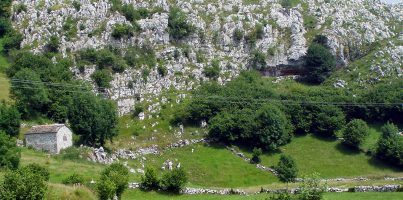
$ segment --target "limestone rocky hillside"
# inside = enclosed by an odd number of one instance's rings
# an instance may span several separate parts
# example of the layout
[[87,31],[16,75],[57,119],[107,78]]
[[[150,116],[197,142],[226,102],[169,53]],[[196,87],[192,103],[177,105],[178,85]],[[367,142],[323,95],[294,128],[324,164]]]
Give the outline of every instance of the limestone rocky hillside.
[[[96,64],[88,63],[80,67],[77,59],[78,51],[89,48],[101,49],[110,46],[120,50],[122,55],[129,51],[128,46],[155,54],[155,63],[151,65],[144,64],[134,67],[129,66],[117,73],[113,73],[113,78],[107,91],[113,100],[117,101],[121,114],[128,113],[136,102],[145,100],[148,95],[159,95],[162,90],[172,87],[178,90],[189,90],[195,87],[202,81],[207,80],[205,69],[217,64],[220,70],[218,81],[224,83],[238,74],[242,69],[246,69],[257,55],[261,57],[260,62],[267,73],[276,75],[281,74],[281,67],[299,67],[310,43],[315,35],[321,34],[327,36],[329,45],[336,56],[340,66],[346,66],[351,61],[365,55],[373,43],[379,41],[388,41],[384,51],[375,55],[381,56],[388,55],[393,58],[384,60],[390,65],[384,63],[374,66],[374,70],[389,71],[398,76],[402,75],[402,37],[401,22],[403,18],[402,5],[388,6],[377,0],[291,0],[289,5],[283,5],[281,0],[127,0],[118,1],[104,0],[81,0],[77,1],[67,0],[15,0],[13,4],[12,20],[15,28],[24,35],[22,46],[37,53],[45,51],[52,36],[60,42],[58,50],[63,56],[75,58],[76,66],[73,70],[77,78],[92,81],[91,76],[97,69]],[[193,30],[189,36],[179,39],[168,33],[169,10],[175,7],[185,13],[186,20]],[[115,8],[123,5],[132,5],[140,14],[139,18],[132,19]],[[132,27],[134,31],[121,37],[116,37],[113,33],[117,26],[124,27]],[[382,69],[386,65],[388,69]]]

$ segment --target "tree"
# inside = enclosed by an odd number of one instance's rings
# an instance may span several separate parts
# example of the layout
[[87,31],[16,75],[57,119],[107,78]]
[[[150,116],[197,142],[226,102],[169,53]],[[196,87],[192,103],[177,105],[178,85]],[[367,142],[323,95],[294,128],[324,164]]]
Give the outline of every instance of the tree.
[[35,116],[44,111],[45,108],[48,104],[49,100],[47,91],[45,86],[40,77],[37,73],[30,69],[25,68],[19,71],[13,76],[13,80],[11,82],[12,87],[10,92],[12,97],[15,101],[17,107],[19,111],[25,119]]
[[24,167],[15,171],[10,171],[5,174],[3,183],[0,187],[0,199],[5,200],[23,200],[27,199],[34,200],[42,200],[46,192],[47,188],[46,181],[42,175],[34,172],[28,168]]
[[258,127],[255,134],[253,134],[253,139],[258,145],[264,149],[269,150],[274,150],[283,145],[287,144],[291,139],[292,127],[289,121],[284,114],[277,106],[270,104],[265,105],[257,111],[257,116],[255,120]]
[[292,157],[282,154],[284,155],[281,155],[278,165],[275,168],[278,174],[279,179],[284,182],[293,182],[297,176],[298,172],[298,170],[296,164],[296,163]]
[[211,67],[206,67],[203,72],[205,76],[214,80],[216,80],[219,76],[220,72],[219,61],[215,59],[215,60],[212,61]]
[[69,110],[69,116],[68,118],[70,122],[72,130],[78,135],[80,135],[80,142],[86,145],[95,146],[103,146],[106,140],[111,140],[117,133],[116,127],[118,118],[116,106],[112,101],[100,98],[101,97],[96,96],[89,91],[88,92],[78,93],[73,96],[72,102],[71,106]]
[[252,155],[252,159],[249,161],[253,164],[257,164],[261,162],[261,158],[260,157],[262,154],[262,149],[260,148],[254,148],[253,151]]
[[11,137],[7,134],[1,131],[0,132],[0,167],[1,167],[13,169],[19,168],[18,167],[20,160],[21,155],[20,154],[20,149],[16,146],[16,142],[14,138]]
[[31,163],[26,166],[22,167],[23,170],[27,170],[32,173],[41,177],[44,181],[48,181],[50,177],[50,174],[47,168],[43,167],[38,164],[34,163]]
[[324,192],[326,191],[326,186],[321,184],[320,182],[320,178],[318,174],[314,173],[313,175],[309,176],[305,176],[303,179],[303,181],[300,187],[299,186],[300,192],[299,199],[302,200],[321,200]]
[[123,37],[132,37],[133,35],[133,29],[130,25],[124,24],[115,24],[112,31],[112,37],[119,39]]
[[105,179],[101,179],[101,180],[97,182],[96,187],[96,191],[97,189],[98,196],[100,200],[111,200],[114,198],[116,189],[116,186],[110,179],[106,178]]
[[379,139],[377,143],[377,147],[375,156],[380,159],[395,165],[398,166],[403,166],[403,137],[398,134],[398,127],[391,123],[387,123],[381,128],[382,134],[381,138]]
[[111,86],[110,84],[110,80],[111,82],[113,78],[112,78],[111,74],[108,70],[104,69],[100,70],[98,70],[94,72],[91,76],[91,77],[95,82],[97,86],[103,89],[105,88],[109,88]]
[[4,102],[0,102],[0,131],[3,131],[9,135],[14,137],[18,136],[20,128],[20,122],[21,118],[20,114],[16,108],[17,107],[11,106],[7,106]]
[[307,79],[308,82],[319,84],[326,80],[331,74],[335,68],[336,64],[336,60],[334,55],[330,52],[330,50],[321,44],[316,43],[314,42],[309,46],[306,57],[305,62],[306,60],[305,66],[308,72]]
[[[128,178],[129,172],[127,168],[123,165],[119,163],[114,163],[107,167],[101,174],[101,181],[110,180],[113,184],[115,187],[114,195],[115,193],[119,200],[120,198],[121,200],[121,196],[126,189],[128,184]],[[110,186],[106,187],[109,188],[109,187]]]
[[174,169],[164,174],[161,180],[161,185],[162,189],[166,191],[175,193],[179,193],[182,188],[183,188],[187,181],[187,176],[185,172],[182,168],[178,168],[180,169]]
[[265,60],[266,58],[266,56],[262,53],[258,51],[254,51],[251,56],[249,63],[250,68],[257,70],[263,70],[268,66],[266,66],[267,64]]
[[186,14],[177,7],[171,7],[169,12],[168,23],[168,31],[171,37],[175,40],[179,40],[190,35],[194,31],[194,27],[191,25],[187,23],[187,18]]
[[23,40],[23,35],[13,30],[14,31],[11,31],[7,34],[5,36],[3,40],[3,51],[6,55],[7,54],[12,50],[18,50],[20,49],[20,45]]
[[369,133],[369,128],[365,121],[364,121],[360,119],[354,119],[348,123],[344,131],[343,132],[343,139],[344,137],[343,143],[351,147],[358,149],[360,144],[362,144]]
[[318,134],[322,136],[329,137],[335,137],[336,131],[340,130],[344,125],[345,123],[345,114],[338,107],[329,105],[327,106],[318,106],[313,110],[314,114],[313,123],[311,128],[313,133]]
[[1,37],[7,34],[12,28],[10,21],[6,18],[0,18],[0,37]]
[[141,179],[141,184],[140,184],[142,189],[147,190],[157,190],[159,187],[160,182],[157,176],[156,172],[154,168],[146,168],[145,173],[145,174]]

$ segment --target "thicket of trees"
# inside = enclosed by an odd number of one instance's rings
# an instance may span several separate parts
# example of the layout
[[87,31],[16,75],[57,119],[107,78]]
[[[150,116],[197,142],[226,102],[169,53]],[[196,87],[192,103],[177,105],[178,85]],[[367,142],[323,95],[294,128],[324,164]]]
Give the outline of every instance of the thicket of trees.
[[102,171],[100,180],[97,183],[96,187],[98,194],[99,199],[104,200],[106,200],[113,199],[115,195],[120,199],[124,191],[127,189],[128,185],[128,178],[129,172],[127,168],[123,165],[119,163],[113,163]]
[[336,61],[335,56],[331,52],[329,47],[324,44],[323,36],[317,36],[313,43],[309,47],[305,59],[305,66],[308,73],[306,78],[308,82],[315,83],[321,83],[325,81],[331,74],[335,70],[336,66]]
[[387,123],[381,128],[382,134],[380,139],[378,140],[375,155],[376,157],[389,163],[398,166],[402,167],[403,165],[403,137],[399,135],[399,131],[397,126],[391,123]]
[[184,38],[188,36],[192,33],[193,33],[195,28],[190,24],[187,21],[187,17],[186,13],[185,13],[177,7],[171,7],[169,12],[168,25],[168,31],[171,37],[175,40],[179,40]]

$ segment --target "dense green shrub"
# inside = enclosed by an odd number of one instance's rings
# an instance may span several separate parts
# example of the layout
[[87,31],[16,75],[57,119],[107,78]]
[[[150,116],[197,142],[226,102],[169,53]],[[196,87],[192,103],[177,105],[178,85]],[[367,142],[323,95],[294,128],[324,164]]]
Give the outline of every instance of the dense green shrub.
[[73,174],[62,180],[62,183],[66,185],[83,184],[84,182],[84,177],[82,175],[75,173],[73,173]]
[[307,79],[308,82],[315,83],[321,83],[327,79],[331,74],[334,70],[336,66],[336,61],[335,56],[331,53],[329,49],[321,44],[316,43],[314,42],[309,46],[305,60],[305,66],[308,72]]
[[141,188],[145,190],[157,190],[159,187],[160,182],[157,176],[155,169],[151,168],[146,168],[144,176],[142,176],[140,186],[141,184]]
[[15,139],[11,137],[2,131],[0,131],[0,167],[1,167],[13,169],[19,168],[18,167],[20,161],[20,157],[21,157],[19,148],[16,147],[16,143]]
[[163,176],[161,180],[161,188],[165,191],[175,193],[179,193],[182,188],[183,190],[183,188],[187,181],[187,176],[185,172],[182,168],[178,168],[180,169],[174,169],[171,171],[166,172]]
[[156,63],[157,63],[155,54],[154,50],[151,46],[145,45],[144,45],[140,47],[136,46],[137,47],[129,47],[124,57],[124,58],[129,66],[139,68],[143,66],[144,65],[146,65],[151,68],[155,67]]
[[213,60],[210,67],[206,67],[203,72],[204,75],[209,78],[215,80],[218,78],[220,73],[219,60],[215,59],[216,60]]
[[262,39],[264,35],[263,26],[262,24],[258,23],[257,23],[252,31],[247,35],[246,39],[249,43],[251,45],[255,45],[255,44],[258,39]]
[[96,188],[97,194],[100,200],[109,200],[114,198],[116,190],[116,185],[109,179],[102,179],[102,180],[97,182],[96,184]]
[[326,186],[322,185],[320,182],[320,178],[318,174],[312,174],[314,175],[304,177],[302,182],[299,188],[300,190],[300,194],[298,195],[298,199],[301,200],[321,200],[323,196],[323,194],[326,190]]
[[125,37],[132,37],[133,35],[133,27],[127,24],[115,24],[113,27],[112,34],[111,34],[113,38],[119,39]]
[[354,119],[347,124],[346,127],[343,132],[343,143],[351,147],[358,149],[360,145],[364,142],[365,138],[369,135],[369,128],[366,122],[362,120],[358,119]]
[[12,26],[10,20],[6,18],[0,18],[0,37],[4,36],[5,35],[12,30]]
[[268,199],[266,200],[291,200],[293,199],[291,195],[291,194],[288,193],[288,191],[282,191],[284,192],[280,192],[279,194],[276,194],[272,196]]
[[239,42],[243,39],[244,35],[243,31],[242,31],[238,28],[236,28],[233,33],[233,38],[234,36],[235,41]]
[[3,39],[3,53],[7,54],[12,50],[18,50],[20,49],[20,45],[23,40],[23,35],[15,31],[12,31],[5,35],[5,36]]
[[69,40],[76,37],[77,35],[77,19],[75,19],[71,16],[68,16],[64,22],[62,27],[64,32],[64,34],[67,38]]
[[281,0],[281,3],[282,7],[288,9],[292,7],[292,0]]
[[140,8],[136,9],[130,4],[125,4],[124,6],[123,4],[121,11],[122,13],[128,21],[133,22],[137,20],[144,19],[150,16],[150,13],[147,8]]
[[101,182],[105,181],[110,180],[115,187],[114,186],[115,190],[114,193],[119,198],[117,199],[121,199],[121,196],[126,189],[128,184],[128,178],[129,172],[127,168],[123,165],[119,163],[114,163],[112,164],[102,171],[101,176]]
[[260,157],[262,154],[262,149],[260,148],[254,148],[253,150],[252,157],[250,161],[253,164],[257,164],[261,162],[261,158]]
[[110,87],[110,83],[112,80],[113,79],[111,74],[108,70],[104,69],[100,70],[96,70],[91,76],[92,80],[93,79],[97,86],[101,88],[101,89],[108,88]]
[[61,150],[58,156],[59,157],[62,159],[69,160],[79,160],[81,155],[81,153],[80,149],[74,146],[72,146]]
[[194,32],[194,27],[186,22],[187,18],[186,14],[177,7],[171,7],[170,9],[168,21],[168,31],[171,37],[175,40],[179,40],[190,35],[190,34]]
[[168,71],[168,70],[165,66],[161,65],[159,65],[157,69],[159,74],[159,75],[163,77],[167,75]]
[[251,57],[248,64],[249,66],[249,68],[257,70],[264,70],[267,66],[267,64],[265,60],[266,58],[266,56],[262,53],[258,51],[254,51],[253,53],[252,51]]
[[75,1],[72,2],[73,7],[77,10],[75,11],[79,11],[81,8],[81,3],[80,2],[75,0]]
[[15,106],[7,106],[4,102],[0,102],[0,131],[3,131],[9,135],[15,137],[19,135],[20,128],[21,118],[20,114]]
[[59,48],[60,44],[58,37],[53,35],[54,36],[51,36],[49,41],[46,46],[47,51],[50,52],[57,53]]
[[5,174],[3,183],[0,186],[0,199],[5,200],[16,200],[14,199],[21,200],[25,199],[36,200],[43,200],[47,189],[47,184],[42,175],[34,172],[28,168],[22,168],[15,171],[10,171]]
[[282,154],[279,161],[277,166],[275,168],[276,172],[277,171],[279,179],[284,182],[294,182],[295,178],[297,178],[298,170],[296,164],[296,163],[292,157]]
[[43,180],[48,181],[50,177],[50,174],[48,169],[35,163],[31,163],[26,166],[22,167],[22,170],[27,170],[41,177],[42,177]]
[[327,137],[335,137],[336,132],[342,128],[345,124],[345,115],[339,107],[328,105],[326,106],[318,106],[312,111],[314,114],[313,123],[311,129],[312,132],[319,135]]
[[377,145],[375,156],[380,159],[390,163],[391,164],[398,166],[403,166],[403,137],[399,135],[399,132],[398,127],[391,123],[387,123],[381,128],[382,134],[380,139],[378,140]]

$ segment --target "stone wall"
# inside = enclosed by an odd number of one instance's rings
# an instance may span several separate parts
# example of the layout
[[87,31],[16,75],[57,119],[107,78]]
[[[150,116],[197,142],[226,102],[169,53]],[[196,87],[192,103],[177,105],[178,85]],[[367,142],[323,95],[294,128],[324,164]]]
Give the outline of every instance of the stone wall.
[[54,133],[51,133],[47,134],[31,134],[25,135],[26,145],[27,147],[31,147],[38,150],[44,150],[49,152],[50,153],[58,153],[57,142],[56,134]]
[[61,150],[69,147],[73,145],[72,138],[72,133],[70,129],[66,127],[60,128],[57,134],[57,151],[59,154],[60,150]]

